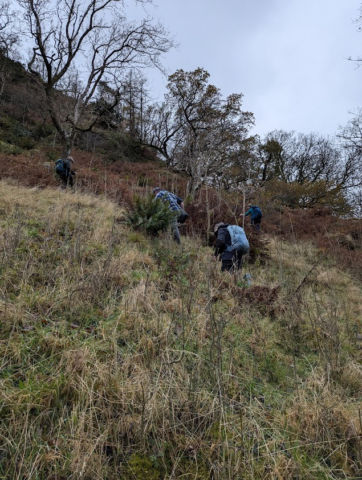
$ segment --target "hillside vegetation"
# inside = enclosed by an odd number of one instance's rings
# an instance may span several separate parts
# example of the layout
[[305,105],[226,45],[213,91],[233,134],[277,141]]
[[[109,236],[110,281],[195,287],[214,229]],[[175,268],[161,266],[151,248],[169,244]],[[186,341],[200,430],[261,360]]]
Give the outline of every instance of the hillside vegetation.
[[[49,189],[25,188],[3,180],[0,186],[1,275],[0,280],[0,364],[0,478],[37,480],[92,479],[305,479],[362,478],[361,427],[362,390],[361,345],[362,334],[361,285],[346,269],[341,270],[331,257],[308,241],[287,241],[278,236],[267,235],[253,264],[246,263],[240,276],[220,273],[220,264],[212,260],[210,247],[205,247],[198,237],[185,236],[180,249],[167,234],[151,239],[123,224],[124,209],[106,198],[83,193],[66,193]],[[252,273],[253,283],[247,286],[242,277],[245,272]]]

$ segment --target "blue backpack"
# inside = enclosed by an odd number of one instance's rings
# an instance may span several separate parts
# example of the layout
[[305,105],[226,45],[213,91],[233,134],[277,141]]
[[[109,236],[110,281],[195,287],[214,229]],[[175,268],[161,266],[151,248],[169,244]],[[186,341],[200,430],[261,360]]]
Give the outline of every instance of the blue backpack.
[[231,245],[227,247],[227,250],[231,252],[232,251],[236,250],[237,251],[243,251],[246,253],[249,249],[250,247],[245,232],[243,228],[237,225],[229,225],[227,228],[231,238]]
[[62,175],[66,174],[66,170],[65,168],[64,161],[62,159],[58,159],[55,163],[55,171],[57,174]]

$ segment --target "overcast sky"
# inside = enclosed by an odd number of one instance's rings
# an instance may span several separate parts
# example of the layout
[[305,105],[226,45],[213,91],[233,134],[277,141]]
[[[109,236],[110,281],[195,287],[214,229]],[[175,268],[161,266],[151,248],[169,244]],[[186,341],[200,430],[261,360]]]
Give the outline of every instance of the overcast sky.
[[[262,136],[275,129],[292,130],[303,133],[316,132],[333,135],[340,125],[345,125],[350,117],[349,112],[358,106],[362,106],[362,68],[356,68],[356,64],[347,60],[348,57],[362,56],[362,33],[358,33],[354,21],[359,15],[360,0],[154,0],[156,7],[147,7],[147,11],[166,26],[179,44],[178,48],[165,56],[164,64],[170,74],[179,69],[190,71],[203,66],[210,74],[210,82],[219,88],[224,96],[234,93],[244,93],[243,108],[254,113],[256,125],[252,132]],[[154,72],[149,80],[155,96],[162,100],[166,82]]]

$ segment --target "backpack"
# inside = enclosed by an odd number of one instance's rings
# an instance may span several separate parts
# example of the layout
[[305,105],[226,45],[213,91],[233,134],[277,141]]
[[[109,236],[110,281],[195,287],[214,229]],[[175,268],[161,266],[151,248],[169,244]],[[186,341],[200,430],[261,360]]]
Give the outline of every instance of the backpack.
[[252,219],[255,220],[261,220],[262,218],[262,214],[261,209],[257,206],[252,206],[253,212]]
[[189,215],[185,210],[181,209],[181,213],[178,219],[178,221],[180,224],[184,224],[189,216]]
[[66,170],[65,168],[64,161],[62,159],[58,159],[55,163],[55,171],[57,174],[62,175],[66,174]]
[[235,250],[238,251],[245,251],[245,254],[249,249],[249,243],[246,236],[243,228],[237,225],[228,225],[228,227],[227,228],[231,238],[231,245],[226,248],[230,252]]

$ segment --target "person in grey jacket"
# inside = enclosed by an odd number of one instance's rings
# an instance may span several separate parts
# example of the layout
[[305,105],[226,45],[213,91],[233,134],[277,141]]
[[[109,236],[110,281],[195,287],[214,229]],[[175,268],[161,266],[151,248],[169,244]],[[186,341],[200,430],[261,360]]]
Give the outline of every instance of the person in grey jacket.
[[163,190],[159,187],[155,187],[153,190],[156,199],[158,199],[168,203],[170,209],[175,213],[175,217],[171,225],[174,239],[179,245],[181,242],[179,228],[179,223],[184,223],[188,215],[184,209],[184,204],[183,199],[170,192],[166,190]]

